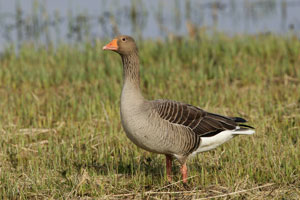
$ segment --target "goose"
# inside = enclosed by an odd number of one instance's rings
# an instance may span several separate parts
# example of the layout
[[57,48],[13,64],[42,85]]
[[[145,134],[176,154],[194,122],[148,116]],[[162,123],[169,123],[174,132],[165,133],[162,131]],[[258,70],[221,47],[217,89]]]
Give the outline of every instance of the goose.
[[124,130],[127,136],[134,144],[143,149],[153,153],[164,154],[166,157],[166,169],[167,179],[170,183],[172,179],[171,171],[173,158],[177,159],[181,165],[180,169],[182,176],[182,181],[185,185],[188,179],[186,162],[188,158],[202,152],[211,150],[228,141],[238,135],[250,135],[255,133],[254,128],[245,124],[246,120],[240,117],[228,117],[204,111],[200,108],[192,105],[171,100],[148,100],[143,97],[140,88],[140,71],[138,49],[133,38],[126,35],[122,35],[117,37],[103,47],[103,50],[109,50],[117,53],[121,56],[123,67],[123,86],[121,94],[120,108],[121,122]]

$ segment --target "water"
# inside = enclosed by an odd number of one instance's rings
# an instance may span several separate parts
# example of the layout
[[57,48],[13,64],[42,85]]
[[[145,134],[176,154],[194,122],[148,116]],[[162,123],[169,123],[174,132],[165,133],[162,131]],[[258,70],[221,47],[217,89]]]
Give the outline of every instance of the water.
[[1,47],[11,43],[20,44],[27,41],[32,41],[38,43],[48,43],[75,42],[90,39],[108,37],[112,37],[119,33],[131,35],[141,38],[164,38],[170,35],[187,35],[191,36],[200,28],[210,31],[217,30],[230,35],[247,33],[252,34],[271,32],[271,33],[284,35],[292,33],[300,37],[300,0],[221,0],[217,1],[205,0],[200,1],[194,0],[166,0],[162,1],[154,0],[151,1],[143,0],[32,0],[0,0],[0,43]]

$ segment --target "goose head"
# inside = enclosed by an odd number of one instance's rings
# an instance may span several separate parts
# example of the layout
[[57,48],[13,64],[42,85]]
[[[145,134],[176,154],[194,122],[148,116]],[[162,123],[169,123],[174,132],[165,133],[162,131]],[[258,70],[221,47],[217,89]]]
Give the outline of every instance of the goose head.
[[109,43],[103,47],[103,50],[110,50],[116,52],[122,56],[127,56],[134,53],[137,53],[137,47],[133,38],[129,36],[125,35],[120,35],[122,36],[119,36],[114,39]]

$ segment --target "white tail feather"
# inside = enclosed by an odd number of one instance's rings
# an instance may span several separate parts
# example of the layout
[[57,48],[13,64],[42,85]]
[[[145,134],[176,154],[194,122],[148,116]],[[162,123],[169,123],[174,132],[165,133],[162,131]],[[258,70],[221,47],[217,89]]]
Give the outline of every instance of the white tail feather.
[[208,151],[215,148],[220,145],[228,141],[234,137],[234,135],[250,135],[255,133],[255,131],[251,129],[241,129],[238,125],[235,130],[226,130],[219,133],[211,137],[201,137],[201,141],[200,145],[196,151],[194,151],[192,155],[196,155],[196,154],[201,152]]
[[251,135],[255,133],[255,130],[249,129],[240,129],[240,127],[236,127],[238,128],[234,130],[233,129],[232,134],[237,135]]

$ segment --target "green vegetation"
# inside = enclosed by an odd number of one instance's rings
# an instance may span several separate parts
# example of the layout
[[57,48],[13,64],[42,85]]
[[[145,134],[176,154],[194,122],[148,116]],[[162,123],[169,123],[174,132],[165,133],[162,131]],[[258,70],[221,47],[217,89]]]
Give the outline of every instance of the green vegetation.
[[[217,33],[210,37],[202,33],[198,39],[176,38],[165,42],[145,40],[138,43],[140,49],[142,86],[145,96],[150,99],[167,98],[190,103],[209,111],[231,116],[239,116],[247,118],[250,124],[256,127],[256,135],[237,137],[213,151],[203,153],[188,162],[190,190],[185,189],[180,182],[168,187],[165,177],[165,156],[150,153],[137,148],[126,136],[121,126],[119,114],[119,107],[122,78],[121,60],[117,54],[102,51],[103,41],[81,46],[60,46],[56,49],[23,45],[17,55],[13,47],[6,49],[1,56],[0,63],[0,199],[53,199],[96,198],[125,199],[117,194],[128,194],[127,198],[136,198],[151,197],[167,199],[171,197],[178,198],[199,198],[226,194],[231,192],[251,189],[232,196],[236,198],[273,199],[300,199],[300,41],[294,37],[284,37],[269,35],[228,37]],[[178,165],[175,161],[174,174],[174,182],[181,180]],[[259,189],[253,189],[259,186],[266,186]]]

